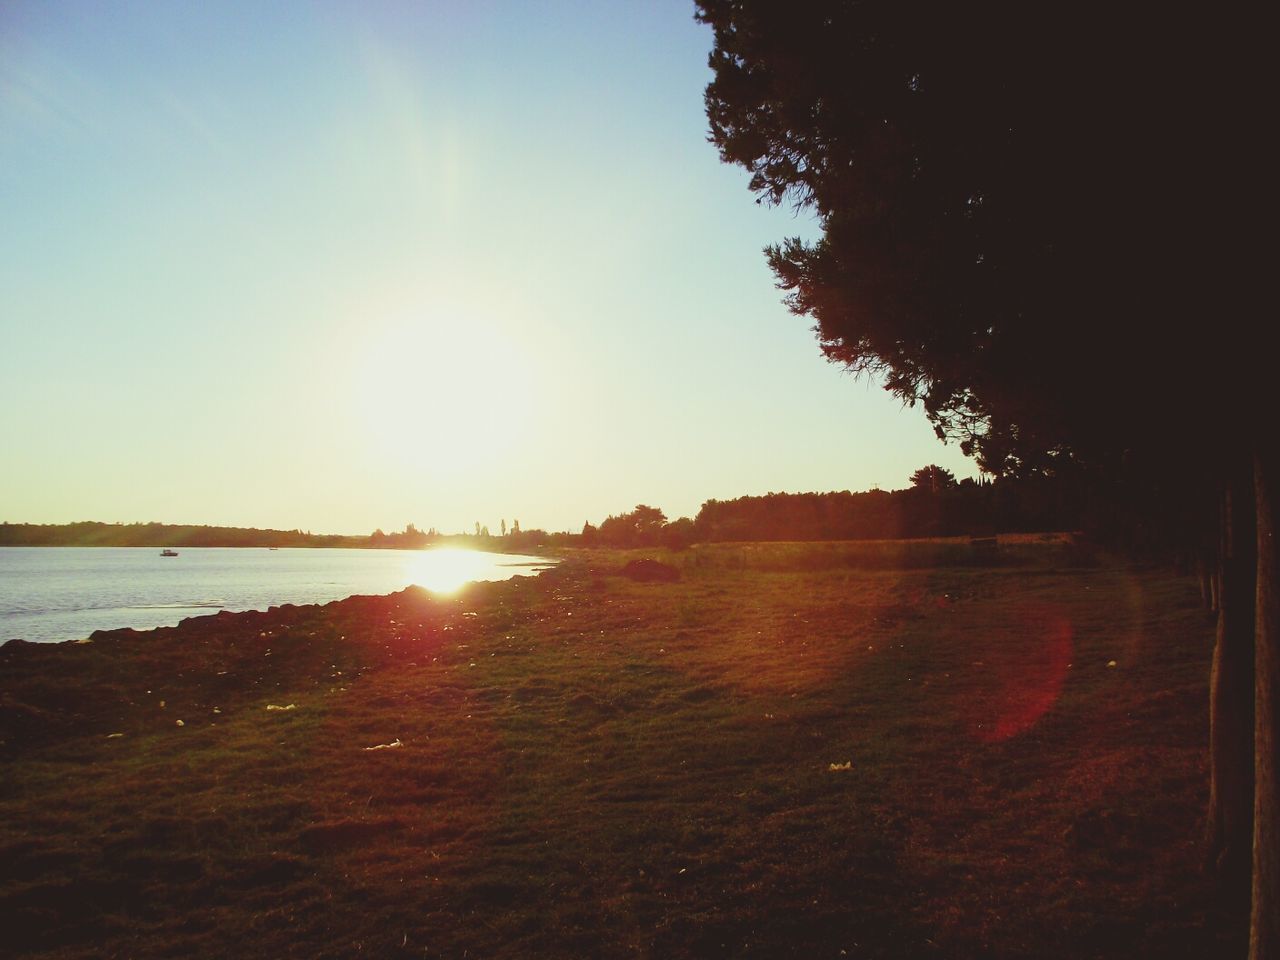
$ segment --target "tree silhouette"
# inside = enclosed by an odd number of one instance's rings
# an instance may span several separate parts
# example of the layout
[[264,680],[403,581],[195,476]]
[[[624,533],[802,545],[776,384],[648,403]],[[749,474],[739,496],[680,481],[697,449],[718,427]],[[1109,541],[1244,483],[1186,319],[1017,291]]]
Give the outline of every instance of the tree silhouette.
[[953,473],[937,465],[929,465],[915,471],[910,478],[913,488],[936,495],[948,489],[956,486],[956,481]]
[[[817,214],[823,235],[813,244],[794,238],[768,249],[768,258],[793,310],[816,320],[821,349],[834,361],[883,375],[888,389],[923,408],[941,434],[958,439],[994,472],[1038,468],[1069,452],[1095,459],[1116,458],[1141,438],[1151,451],[1215,420],[1197,406],[1170,417],[1171,384],[1203,384],[1210,361],[1239,356],[1239,327],[1228,320],[1219,337],[1187,341],[1166,335],[1187,289],[1166,283],[1168,270],[1188,260],[1186,230],[1157,233],[1169,195],[1180,190],[1194,146],[1186,144],[1179,96],[1195,81],[1177,53],[1150,52],[1152,23],[1144,12],[1113,11],[1101,25],[1076,6],[1050,30],[1041,28],[1042,11],[1015,4],[777,3],[706,0],[699,15],[715,29],[714,78],[705,95],[712,136],[725,160],[746,166],[760,201],[793,201]],[[1228,401],[1244,397],[1221,376]],[[1179,212],[1194,215],[1196,197]],[[1165,162],[1163,147],[1182,164]]]
[[1250,206],[1246,141],[1262,87],[1252,57],[1235,55],[1223,25],[1210,17],[1124,5],[984,3],[921,4],[699,0],[697,17],[714,28],[713,78],[705,97],[712,138],[725,161],[746,167],[759,202],[790,202],[817,215],[819,240],[786,239],[765,253],[792,310],[813,320],[823,354],[836,363],[881,376],[888,390],[923,409],[941,437],[955,439],[993,474],[1055,474],[1068,463],[1131,491],[1125,511],[1144,511],[1145,529],[1173,528],[1167,539],[1198,537],[1206,511],[1220,514],[1220,617],[1212,683],[1214,843],[1226,875],[1252,867],[1252,953],[1280,956],[1280,826],[1277,822],[1275,745],[1279,668],[1273,527],[1279,465],[1268,365],[1240,274],[1249,261],[1230,241],[1239,234],[1231,211]]
[[666,516],[661,509],[643,504],[639,504],[630,512],[617,516],[610,516],[601,523],[598,529],[598,539],[604,543],[622,546],[654,545],[658,542],[660,533],[666,522]]

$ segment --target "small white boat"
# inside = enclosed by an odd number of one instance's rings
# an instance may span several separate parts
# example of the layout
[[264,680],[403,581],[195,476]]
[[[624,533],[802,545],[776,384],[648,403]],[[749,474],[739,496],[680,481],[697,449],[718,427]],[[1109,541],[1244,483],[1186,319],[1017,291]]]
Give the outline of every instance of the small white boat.
[[160,557],[175,557],[179,556],[178,552],[168,548],[164,548],[160,553]]

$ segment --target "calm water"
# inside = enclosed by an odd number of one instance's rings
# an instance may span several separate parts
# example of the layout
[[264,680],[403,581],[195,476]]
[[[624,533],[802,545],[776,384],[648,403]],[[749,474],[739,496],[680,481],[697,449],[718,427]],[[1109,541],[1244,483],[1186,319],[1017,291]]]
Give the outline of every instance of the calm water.
[[333,549],[182,548],[178,558],[162,558],[157,548],[42,548],[0,547],[0,640],[58,641],[84,638],[95,630],[131,627],[140,629],[177,624],[182,618],[224,611],[262,610],[283,603],[321,603],[357,594],[382,595],[416,584],[445,593],[468,581],[495,580],[538,572],[551,563],[543,558],[444,548],[418,551]]

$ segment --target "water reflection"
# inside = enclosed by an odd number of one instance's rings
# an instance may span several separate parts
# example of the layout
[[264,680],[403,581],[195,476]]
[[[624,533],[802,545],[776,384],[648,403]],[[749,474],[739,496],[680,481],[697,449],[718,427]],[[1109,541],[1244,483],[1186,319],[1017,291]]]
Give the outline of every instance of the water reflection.
[[439,547],[405,554],[408,580],[434,593],[446,594],[455,592],[468,582],[505,579],[512,575],[511,567],[525,567],[530,575],[555,564],[542,558],[529,556],[501,555],[454,547]]

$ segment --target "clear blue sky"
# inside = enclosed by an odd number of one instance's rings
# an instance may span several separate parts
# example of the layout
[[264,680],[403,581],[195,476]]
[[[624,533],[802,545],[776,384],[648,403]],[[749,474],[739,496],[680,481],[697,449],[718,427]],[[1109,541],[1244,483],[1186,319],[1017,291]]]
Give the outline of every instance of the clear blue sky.
[[912,469],[933,462],[972,476],[971,462],[935,439],[922,414],[822,360],[807,321],[787,313],[760,251],[765,244],[814,231],[807,218],[754,204],[743,170],[720,165],[701,106],[711,39],[685,2],[36,2],[0,3],[0,521],[157,520],[361,533],[413,524],[450,531],[519,518],[524,528],[573,529],[644,502],[690,517],[704,500],[764,492],[904,487]]

